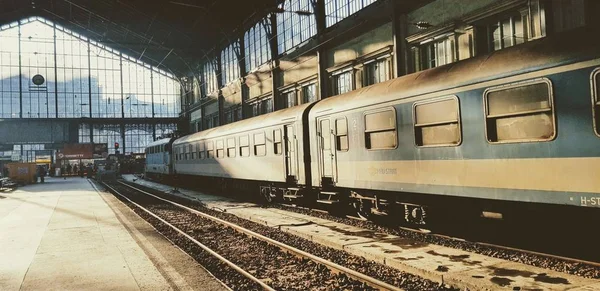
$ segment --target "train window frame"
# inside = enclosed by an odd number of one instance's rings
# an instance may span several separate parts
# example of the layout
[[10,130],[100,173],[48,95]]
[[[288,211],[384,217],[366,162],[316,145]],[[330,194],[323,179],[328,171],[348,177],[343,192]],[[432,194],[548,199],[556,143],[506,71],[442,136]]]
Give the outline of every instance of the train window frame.
[[[345,152],[349,151],[349,137],[348,122],[346,117],[344,116],[345,117],[337,118],[335,120],[335,124],[334,122],[335,128],[335,135],[336,151],[341,152]],[[338,121],[342,121],[342,119],[345,123],[345,134],[341,135],[338,128]],[[345,136],[346,144],[346,148],[344,149],[341,148],[341,142],[340,142]]]
[[224,158],[225,156],[225,141],[222,139],[220,139],[216,141],[215,148],[216,154],[216,158]]
[[[238,137],[239,145],[239,156],[242,157],[249,157],[250,155],[250,142],[249,135],[243,135]],[[246,155],[244,155],[244,151],[243,150],[244,148],[247,149]]]
[[[282,155],[283,151],[283,137],[281,129],[274,129],[273,132],[273,151],[275,155]],[[279,137],[278,141],[277,139],[277,134],[275,133],[278,133]]]
[[[483,93],[483,103],[484,125],[485,139],[490,144],[503,144],[522,143],[545,142],[553,141],[557,136],[557,129],[556,112],[555,108],[553,84],[551,80],[545,77],[543,78],[539,78],[519,81],[487,88]],[[537,84],[546,84],[548,89],[548,99],[549,109],[537,109],[518,112],[493,115],[490,118],[489,109],[489,94],[495,92],[516,88],[529,86]],[[496,137],[495,141],[490,138],[489,128],[491,119],[495,120],[505,118],[519,116],[529,116],[543,113],[545,112],[550,112],[551,116],[553,132],[550,137],[541,139],[533,139],[529,138],[525,139],[500,140]]]
[[207,159],[215,159],[215,154],[214,141],[212,140],[210,140],[206,142],[206,155]]
[[206,158],[206,154],[205,145],[204,141],[201,141],[197,143],[198,157],[200,159],[204,159]]
[[[462,145],[462,139],[463,135],[462,131],[461,108],[460,99],[455,95],[452,95],[420,101],[414,102],[412,110],[413,118],[413,140],[415,146],[421,148],[444,147],[456,147]],[[430,123],[420,124],[417,123],[417,107],[442,102],[449,100],[456,100],[456,111],[457,115],[456,120],[447,120],[434,122]],[[421,136],[421,143],[419,143],[419,133],[416,129],[421,129],[427,127],[432,127],[446,125],[450,124],[457,124],[459,138],[457,143],[433,144],[428,145],[424,145]]]
[[[369,151],[394,150],[398,148],[398,122],[397,123],[398,116],[395,107],[383,107],[385,108],[380,108],[363,112],[363,124],[364,128],[363,133],[363,140],[365,149]],[[367,131],[367,116],[370,115],[385,112],[390,110],[394,116],[394,122],[393,129],[391,128]],[[370,148],[368,142],[367,144],[369,134],[373,133],[382,132],[386,131],[393,131],[395,136],[395,146],[388,148]]]
[[594,132],[597,137],[600,137],[600,98],[599,85],[596,79],[600,77],[600,67],[593,70],[590,76],[591,95],[592,109],[592,120]]
[[191,143],[190,145],[191,155],[191,159],[194,160],[196,159],[197,155],[197,151],[196,144]]
[[234,158],[236,157],[236,144],[235,137],[231,137],[226,139],[226,149],[227,147],[226,155],[229,159],[229,157]]
[[[266,134],[263,130],[262,132],[256,133],[253,134],[253,150],[254,156],[260,157],[262,156],[266,156],[267,152],[266,138]],[[263,152],[264,154],[259,155],[257,150],[258,148],[258,146],[263,146],[265,147]],[[262,135],[263,143],[257,143],[257,136],[259,136]]]

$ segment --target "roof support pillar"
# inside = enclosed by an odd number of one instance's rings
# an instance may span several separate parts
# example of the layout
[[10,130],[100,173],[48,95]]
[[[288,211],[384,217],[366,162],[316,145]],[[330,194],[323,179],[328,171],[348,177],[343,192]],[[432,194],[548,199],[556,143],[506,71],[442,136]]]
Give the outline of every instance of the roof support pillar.
[[217,78],[218,96],[217,100],[218,102],[218,114],[219,124],[213,124],[213,128],[214,127],[225,124],[224,123],[224,107],[225,99],[222,92],[222,87],[224,86],[222,78],[223,77],[222,66],[221,54],[219,53],[216,58],[216,66],[215,70],[216,72]]
[[407,46],[406,42],[407,32],[407,18],[406,14],[401,12],[400,5],[399,1],[388,1],[389,5],[391,6],[392,16],[393,49],[393,62],[394,60],[393,77],[395,78],[407,74],[408,70],[407,61]]
[[[248,68],[246,67],[246,63],[245,38],[243,34],[239,39],[238,62],[240,71],[241,83],[241,103],[242,119],[248,118],[246,110],[242,107],[246,104],[249,97],[249,88],[245,82],[245,78],[248,72]],[[234,115],[234,121],[236,118]]]
[[323,99],[329,97],[329,91],[328,87],[329,79],[327,71],[327,51],[324,45],[322,45],[323,40],[322,37],[324,34],[326,28],[325,7],[324,0],[311,0],[311,4],[313,5],[314,15],[316,19],[317,33],[317,37],[319,41],[317,53],[318,64],[317,68],[318,72],[318,77],[319,99]]
[[275,13],[271,13],[269,17],[270,17],[270,39],[271,57],[272,61],[271,66],[272,88],[273,107],[272,110],[274,111],[280,109],[281,107],[278,89],[280,87],[281,79],[281,74],[278,50],[278,42],[277,21],[277,17]]

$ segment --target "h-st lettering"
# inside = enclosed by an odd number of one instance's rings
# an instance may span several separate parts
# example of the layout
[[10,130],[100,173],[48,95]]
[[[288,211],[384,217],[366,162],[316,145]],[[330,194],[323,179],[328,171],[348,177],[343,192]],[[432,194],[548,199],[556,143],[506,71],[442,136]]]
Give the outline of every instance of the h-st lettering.
[[587,206],[588,199],[587,198],[587,197],[581,197],[581,205],[583,206]]

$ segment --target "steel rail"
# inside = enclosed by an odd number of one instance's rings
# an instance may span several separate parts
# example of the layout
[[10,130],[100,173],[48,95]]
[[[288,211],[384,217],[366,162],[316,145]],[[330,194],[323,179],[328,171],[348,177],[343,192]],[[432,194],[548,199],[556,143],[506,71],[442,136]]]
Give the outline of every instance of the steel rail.
[[[407,231],[436,237],[461,242],[468,242],[497,249],[518,252],[561,260],[568,262],[575,263],[584,264],[600,268],[600,262],[597,262],[567,257],[540,252],[530,250],[522,249],[478,241],[472,241],[457,237],[436,233],[432,230],[419,228],[419,229],[408,227],[398,227],[401,229]],[[315,209],[289,204],[281,204],[282,206],[318,212],[327,212],[319,209]],[[346,218],[365,222],[370,222],[370,221],[354,216],[346,215]]]
[[[134,205],[160,221],[188,239],[210,254],[226,264],[233,269],[252,281],[258,284],[265,290],[272,291],[276,290],[266,284],[262,281],[225,258],[192,237],[186,233],[149,210],[133,201],[124,195],[120,193],[115,189],[105,183],[101,183],[106,187],[112,190],[116,194],[120,196],[128,201]],[[129,185],[123,184],[127,186]]]
[[135,187],[121,181],[117,181],[121,184],[140,192],[158,199],[189,211],[198,215],[228,226],[238,231],[259,239],[299,256],[305,257],[313,261],[324,265],[332,270],[345,274],[352,278],[365,283],[370,286],[382,290],[388,290],[401,291],[402,289],[392,285],[373,278],[361,273],[342,266],[306,252],[267,237],[242,227],[216,217],[207,214],[175,202],[168,200]]
[[473,241],[460,238],[432,232],[427,233],[420,229],[416,229],[407,227],[401,227],[402,230],[428,235],[434,236],[440,238],[463,242],[469,242],[475,244],[503,250],[519,252],[534,255],[562,260],[568,262],[575,263],[584,264],[596,267],[600,267],[600,262],[589,261],[585,260],[567,257],[545,253],[530,250],[522,249],[489,243],[477,241]]

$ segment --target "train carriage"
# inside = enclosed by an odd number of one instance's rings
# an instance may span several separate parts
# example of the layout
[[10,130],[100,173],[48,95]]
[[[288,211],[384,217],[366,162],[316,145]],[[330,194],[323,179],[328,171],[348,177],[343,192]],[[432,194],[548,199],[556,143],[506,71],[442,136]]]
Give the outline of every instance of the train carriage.
[[166,179],[170,177],[172,173],[171,146],[175,138],[167,138],[154,141],[147,146],[145,150],[146,157],[145,168],[144,167],[145,176],[152,179],[161,180]]
[[[390,81],[324,100],[316,104],[309,114],[310,134],[317,142],[311,144],[313,185],[331,189],[350,196],[363,203],[355,203],[367,216],[371,210],[385,211],[403,201],[405,210],[422,209],[419,204],[449,206],[447,198],[467,197],[478,200],[528,202],[588,206],[600,202],[600,180],[596,177],[600,169],[600,139],[598,135],[599,97],[594,89],[598,85],[600,65],[600,43],[592,37],[593,33],[584,29],[532,42],[478,57],[401,77]],[[320,195],[321,199],[337,199],[335,195]]]
[[306,131],[304,126],[308,110],[312,105],[307,104],[226,125],[187,136],[179,139],[173,144],[174,154],[174,170],[180,177],[206,177],[204,181],[209,185],[217,183],[224,187],[229,186],[246,189],[257,186],[261,187],[261,191],[269,198],[274,195],[278,186],[286,186],[299,190],[298,186],[305,187],[310,178],[304,165],[305,150],[304,145],[308,145],[304,136]]

